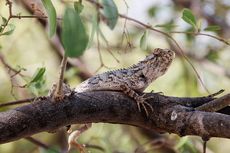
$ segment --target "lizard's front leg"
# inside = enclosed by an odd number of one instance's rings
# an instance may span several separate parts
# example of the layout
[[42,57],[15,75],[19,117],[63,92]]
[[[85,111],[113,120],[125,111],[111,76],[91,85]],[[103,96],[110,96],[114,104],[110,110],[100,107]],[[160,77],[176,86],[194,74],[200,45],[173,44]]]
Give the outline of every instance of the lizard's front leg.
[[146,94],[140,95],[132,89],[131,88],[130,89],[128,85],[124,84],[125,85],[121,85],[120,87],[122,91],[123,92],[127,95],[135,100],[137,104],[138,109],[141,113],[141,105],[144,109],[147,117],[149,115],[148,111],[146,107],[146,105],[150,108],[153,113],[153,107],[145,100],[152,98],[150,97],[146,97],[145,98]]

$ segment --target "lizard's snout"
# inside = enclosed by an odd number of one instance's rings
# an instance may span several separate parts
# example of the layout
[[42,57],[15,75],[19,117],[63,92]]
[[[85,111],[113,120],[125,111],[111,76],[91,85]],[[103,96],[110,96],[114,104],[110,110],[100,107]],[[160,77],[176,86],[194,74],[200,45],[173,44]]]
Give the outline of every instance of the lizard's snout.
[[172,59],[175,58],[175,52],[169,49],[163,49],[158,48],[154,49],[153,55],[154,54],[158,56],[165,57]]
[[170,57],[175,58],[175,52],[171,50],[167,49],[167,53]]

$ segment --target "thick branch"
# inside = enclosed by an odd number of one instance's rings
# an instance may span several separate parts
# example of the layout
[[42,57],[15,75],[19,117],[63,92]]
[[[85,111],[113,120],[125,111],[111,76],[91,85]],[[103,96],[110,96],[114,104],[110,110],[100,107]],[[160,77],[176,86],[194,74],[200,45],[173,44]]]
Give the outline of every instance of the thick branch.
[[[154,110],[148,118],[145,115],[144,110],[142,113],[138,112],[135,101],[134,101],[123,94],[119,92],[103,91],[96,91],[98,92],[76,93],[67,97],[61,102],[53,102],[48,99],[42,99],[27,105],[15,108],[15,109],[0,113],[0,143],[4,143],[27,137],[40,132],[47,131],[52,131],[61,127],[72,124],[79,124],[93,122],[95,123],[100,122],[132,125],[152,130],[156,130],[164,132],[175,133],[181,135],[197,135],[203,137],[217,137],[230,138],[230,116],[224,114],[196,111],[192,108],[183,106],[177,103],[184,99],[194,101],[193,98],[185,99],[187,98],[181,98],[169,97],[152,93],[153,97],[150,102]],[[208,101],[204,98],[194,98],[200,101]],[[210,101],[214,98],[207,97]]]

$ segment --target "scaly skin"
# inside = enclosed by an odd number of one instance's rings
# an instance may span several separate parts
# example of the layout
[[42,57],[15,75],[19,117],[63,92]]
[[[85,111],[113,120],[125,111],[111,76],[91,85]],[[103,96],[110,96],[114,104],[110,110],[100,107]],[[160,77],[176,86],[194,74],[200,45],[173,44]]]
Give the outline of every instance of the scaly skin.
[[82,83],[77,87],[75,89],[76,92],[82,92],[102,90],[122,91],[127,95],[136,100],[139,111],[140,111],[140,104],[144,107],[146,114],[148,117],[148,112],[145,106],[146,105],[152,108],[145,100],[144,95],[141,96],[137,93],[142,93],[148,86],[148,85],[166,72],[173,60],[175,56],[174,52],[168,49],[155,48],[152,54],[148,55],[145,59],[134,65],[128,68],[111,71],[96,75],[90,78]]
[[143,92],[148,85],[159,77],[163,75],[167,70],[175,56],[174,52],[168,49],[164,49],[156,48],[151,55],[149,55],[142,61],[128,68],[115,70],[102,73],[94,76],[88,79],[75,88],[75,91],[78,92],[94,91],[99,90],[116,90],[121,91],[120,85],[127,84],[129,88],[137,92]]

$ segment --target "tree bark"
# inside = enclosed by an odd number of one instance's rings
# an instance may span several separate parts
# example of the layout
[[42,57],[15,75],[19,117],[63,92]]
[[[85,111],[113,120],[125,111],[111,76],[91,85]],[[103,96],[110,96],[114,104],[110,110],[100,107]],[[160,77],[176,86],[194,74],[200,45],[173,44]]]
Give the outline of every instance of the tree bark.
[[123,124],[131,125],[155,131],[174,133],[181,136],[188,135],[195,135],[200,136],[203,138],[215,137],[230,138],[230,115],[213,112],[196,111],[192,106],[196,105],[197,106],[207,103],[215,99],[211,97],[185,98],[171,97],[162,95],[155,93],[148,93],[147,96],[153,97],[148,102],[151,104],[154,110],[152,113],[150,108],[149,111],[150,116],[146,117],[144,110],[139,112],[135,101],[122,93],[109,91],[93,91],[95,92],[73,93],[69,96],[66,96],[63,101],[57,102],[51,101],[51,98],[41,98],[30,104],[18,107],[17,108],[0,113],[0,143],[6,143],[30,136],[37,133],[45,131],[54,131],[64,126],[72,124],[95,123],[102,122],[106,123]]

